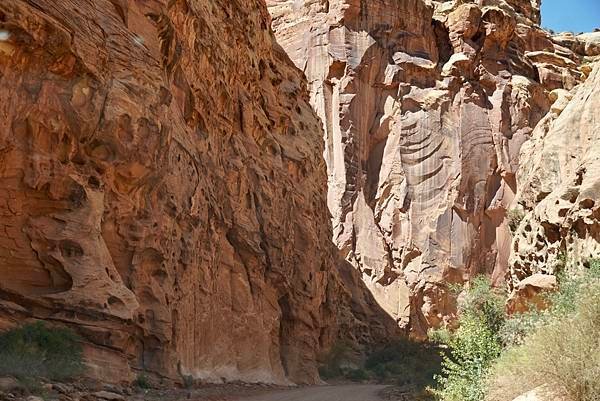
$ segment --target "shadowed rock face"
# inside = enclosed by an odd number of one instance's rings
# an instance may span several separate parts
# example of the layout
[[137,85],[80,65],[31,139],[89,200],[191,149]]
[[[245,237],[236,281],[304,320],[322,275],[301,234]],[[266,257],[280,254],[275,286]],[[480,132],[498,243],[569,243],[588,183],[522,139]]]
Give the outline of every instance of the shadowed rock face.
[[421,338],[429,327],[442,325],[452,318],[454,303],[446,284],[465,281],[479,273],[492,273],[497,281],[507,273],[511,239],[505,214],[514,197],[520,148],[550,108],[549,90],[574,87],[585,76],[578,68],[580,56],[556,42],[539,27],[539,1],[520,0],[426,2],[422,0],[341,0],[315,1],[267,0],[277,39],[309,81],[312,106],[323,121],[326,159],[329,178],[328,206],[332,214],[334,241],[350,263],[356,267],[380,304],[411,334]]
[[[352,279],[337,274],[325,196],[326,176],[320,123],[310,106],[303,78],[274,40],[266,7],[260,1],[176,0],[171,1],[103,0],[11,0],[0,2],[0,232],[0,327],[9,327],[31,317],[71,325],[83,335],[92,373],[110,382],[135,378],[131,368],[156,372],[174,379],[184,375],[211,381],[220,379],[275,382],[316,382],[316,353],[332,344],[338,325],[350,331],[360,322],[350,309],[350,295],[359,317],[371,318],[377,306],[360,287],[343,288],[342,278],[352,285]],[[365,323],[355,331],[366,342],[376,327],[385,327],[384,318],[372,326]]]

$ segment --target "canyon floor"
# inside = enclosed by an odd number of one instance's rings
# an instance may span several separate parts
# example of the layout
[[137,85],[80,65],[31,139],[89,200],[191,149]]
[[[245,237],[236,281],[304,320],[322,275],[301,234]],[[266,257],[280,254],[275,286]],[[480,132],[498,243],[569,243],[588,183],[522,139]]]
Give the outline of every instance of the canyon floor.
[[10,389],[11,378],[0,378],[0,401],[13,401],[24,400],[31,401],[48,400],[73,401],[77,400],[94,401],[179,401],[187,400],[196,401],[384,401],[407,401],[415,398],[404,392],[401,388],[387,385],[373,384],[338,383],[332,385],[308,386],[296,388],[278,387],[273,387],[265,385],[233,384],[201,387],[190,389],[172,388],[168,389],[138,390],[107,385],[102,386],[97,383],[90,383],[64,384],[56,383],[43,385],[36,396],[32,396],[30,391],[25,391],[19,386]]
[[308,387],[291,390],[278,391],[250,397],[240,398],[236,400],[243,401],[338,401],[376,401],[383,400],[381,392],[389,386],[379,385],[333,385],[331,386],[322,386]]
[[399,395],[392,390],[397,388],[388,385],[370,384],[353,384],[339,383],[334,385],[310,386],[295,388],[274,388],[249,386],[245,389],[240,387],[220,386],[212,388],[202,388],[189,391],[182,390],[178,391],[152,392],[134,395],[131,400],[163,400],[176,401],[188,399],[198,401],[381,401],[385,400],[406,401],[405,394]]

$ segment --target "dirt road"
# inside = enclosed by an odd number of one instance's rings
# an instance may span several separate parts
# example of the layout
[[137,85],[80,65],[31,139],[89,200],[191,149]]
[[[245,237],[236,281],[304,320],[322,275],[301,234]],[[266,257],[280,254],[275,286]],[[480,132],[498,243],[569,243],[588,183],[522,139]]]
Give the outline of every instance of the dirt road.
[[242,398],[238,401],[383,401],[377,394],[387,387],[380,385],[333,385],[331,386],[320,386],[281,391],[255,396],[248,398]]

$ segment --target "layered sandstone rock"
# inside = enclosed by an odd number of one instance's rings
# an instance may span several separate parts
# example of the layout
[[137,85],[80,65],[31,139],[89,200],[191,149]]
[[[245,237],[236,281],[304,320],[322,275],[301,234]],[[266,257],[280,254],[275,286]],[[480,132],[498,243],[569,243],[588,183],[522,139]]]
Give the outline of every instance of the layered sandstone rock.
[[323,121],[326,158],[329,177],[328,205],[333,217],[334,241],[345,256],[359,271],[381,305],[405,328],[416,336],[423,336],[428,327],[445,324],[456,306],[446,287],[448,282],[462,282],[479,273],[492,273],[501,280],[507,271],[511,240],[506,213],[517,189],[515,180],[521,145],[528,140],[533,129],[551,108],[551,90],[573,88],[585,77],[579,67],[580,55],[552,40],[548,33],[539,28],[539,1],[523,0],[437,1],[347,0],[309,1],[267,0],[278,40],[309,81],[312,105]]
[[0,327],[5,328],[28,319],[42,319],[72,326],[83,336],[92,372],[108,381],[133,379],[133,369],[154,372],[175,379],[186,375],[205,380],[287,381],[316,382],[316,356],[334,340],[337,320],[347,329],[362,324],[358,332],[367,338],[372,328],[350,312],[350,295],[355,294],[359,317],[374,315],[364,288],[343,289],[337,273],[325,196],[326,178],[320,122],[311,109],[303,78],[276,43],[269,27],[267,9],[261,1],[179,0],[82,0],[10,0],[0,2],[0,295]]
[[585,266],[589,259],[600,256],[600,120],[597,115],[600,104],[600,64],[596,63],[587,81],[570,92],[560,91],[554,95],[555,101],[550,112],[534,131],[531,141],[522,148],[521,159],[529,161],[518,168],[518,193],[514,207],[522,210],[523,216],[512,244],[511,267],[511,285],[518,288],[520,282],[533,274],[552,274],[563,267]]

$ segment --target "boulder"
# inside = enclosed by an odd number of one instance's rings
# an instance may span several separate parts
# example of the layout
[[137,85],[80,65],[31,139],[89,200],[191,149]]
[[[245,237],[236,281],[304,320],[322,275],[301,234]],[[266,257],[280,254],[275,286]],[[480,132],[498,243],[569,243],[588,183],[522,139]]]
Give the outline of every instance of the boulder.
[[533,274],[516,284],[507,302],[507,309],[509,313],[522,313],[534,308],[538,310],[544,310],[548,305],[548,301],[544,295],[557,289],[557,281],[556,276],[543,274]]

